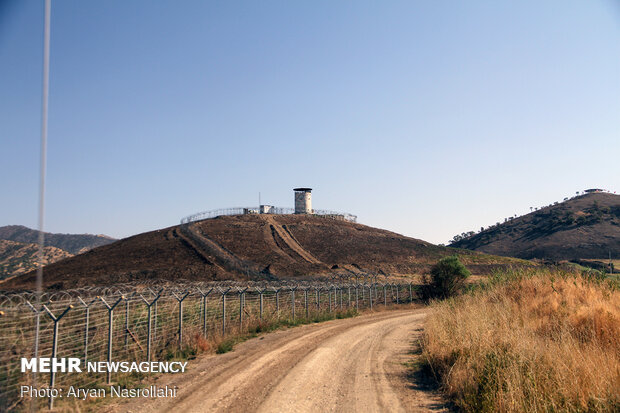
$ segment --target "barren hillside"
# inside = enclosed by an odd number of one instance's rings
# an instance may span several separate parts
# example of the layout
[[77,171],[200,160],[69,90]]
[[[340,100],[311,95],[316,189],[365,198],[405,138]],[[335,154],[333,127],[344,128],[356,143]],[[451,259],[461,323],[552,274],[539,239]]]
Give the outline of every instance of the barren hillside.
[[[329,275],[337,272],[351,274],[368,271],[396,276],[418,274],[425,271],[442,256],[458,253],[474,273],[483,274],[496,267],[523,263],[518,260],[490,256],[470,251],[441,247],[419,240],[359,224],[311,216],[279,215],[237,215],[205,220],[185,226],[176,226],[133,236],[89,251],[45,268],[45,286],[56,288],[66,288],[83,285],[146,280],[171,280],[186,279],[195,280],[242,279],[248,277],[255,279],[284,278]],[[34,281],[34,272],[0,285],[4,288],[30,288]]]

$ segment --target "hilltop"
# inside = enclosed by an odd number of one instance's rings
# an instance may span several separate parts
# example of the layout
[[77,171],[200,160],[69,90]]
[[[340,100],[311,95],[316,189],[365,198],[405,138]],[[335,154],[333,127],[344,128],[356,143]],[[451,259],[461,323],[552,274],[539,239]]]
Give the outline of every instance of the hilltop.
[[[302,278],[309,276],[326,276],[336,273],[352,274],[370,272],[393,276],[407,276],[423,273],[440,258],[457,253],[474,274],[485,274],[493,268],[524,264],[519,260],[491,256],[475,252],[442,247],[387,231],[355,223],[307,215],[290,215],[252,214],[219,217],[135,235],[91,250],[83,254],[49,265],[45,269],[45,287],[68,288],[77,286],[153,280],[170,281],[183,279],[196,280]],[[35,275],[30,273],[3,283],[1,288],[31,288]]]
[[478,251],[496,255],[516,257],[524,259],[576,260],[587,259],[606,259],[610,252],[615,259],[620,253],[620,195],[605,193],[592,193],[570,199],[556,205],[552,205],[492,227],[453,243],[449,246]]

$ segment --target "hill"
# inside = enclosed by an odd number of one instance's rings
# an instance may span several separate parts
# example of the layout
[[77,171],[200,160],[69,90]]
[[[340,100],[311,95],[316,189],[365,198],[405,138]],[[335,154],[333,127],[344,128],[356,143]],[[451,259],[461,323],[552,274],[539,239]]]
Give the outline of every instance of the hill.
[[[0,279],[25,273],[37,268],[37,262],[38,246],[35,244],[28,244],[5,240],[0,240]],[[43,264],[46,265],[74,255],[58,248],[49,246],[44,248],[43,257]]]
[[[67,234],[47,233],[46,231],[44,245],[59,248],[74,255],[79,254],[93,248],[111,243],[115,241],[115,239],[102,235],[80,234]],[[0,240],[7,240],[27,244],[36,244],[38,241],[38,231],[19,225],[12,225],[0,227]]]
[[526,259],[576,260],[587,259],[605,259],[610,252],[616,259],[620,253],[620,195],[605,193],[593,193],[577,197],[558,204],[550,206],[490,228],[451,244],[452,247],[469,249],[496,255],[516,257]]
[[[442,247],[387,231],[349,222],[312,216],[292,215],[239,215],[220,217],[144,233],[93,249],[83,254],[49,265],[45,269],[44,286],[54,288],[70,288],[75,286],[153,280],[201,280],[293,278],[311,275],[325,276],[336,273],[356,274],[363,272],[372,272],[394,276],[404,276],[423,273],[441,257],[458,253],[473,273],[484,274],[497,267],[523,263],[519,260],[490,256],[470,251]],[[1,288],[31,288],[34,282],[34,272],[2,283]]]

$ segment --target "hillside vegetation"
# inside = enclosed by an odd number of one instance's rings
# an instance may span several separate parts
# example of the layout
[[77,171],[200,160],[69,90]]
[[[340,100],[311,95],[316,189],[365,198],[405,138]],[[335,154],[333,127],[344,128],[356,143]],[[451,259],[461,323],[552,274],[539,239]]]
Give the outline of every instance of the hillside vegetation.
[[[67,234],[45,233],[44,245],[59,248],[73,255],[79,254],[96,247],[112,243],[115,239],[102,235],[82,234]],[[0,240],[6,240],[28,244],[34,244],[38,243],[38,231],[19,225],[12,225],[0,227]]]
[[535,258],[557,260],[604,259],[611,253],[616,258],[620,251],[620,195],[605,193],[593,193],[571,199],[556,205],[552,205],[473,234],[450,245],[454,247],[470,249],[491,254],[529,259]]
[[620,408],[620,292],[615,285],[576,274],[538,269],[506,273],[487,289],[436,304],[426,324],[423,353],[431,370],[439,379],[445,391],[460,408],[467,412],[537,412],[568,411],[617,412]]
[[[517,259],[491,256],[471,251],[442,247],[387,231],[359,224],[312,216],[278,215],[236,215],[204,220],[185,226],[176,226],[133,236],[51,265],[45,268],[45,283],[47,287],[68,288],[79,285],[158,280],[172,281],[181,279],[196,280],[256,279],[293,278],[342,274],[354,275],[369,272],[396,277],[408,277],[426,272],[438,259],[456,253],[474,274],[486,274],[495,268],[516,265],[532,265]],[[1,288],[30,288],[35,279],[32,272],[3,284]]]
[[[35,244],[28,244],[4,240],[0,240],[0,279],[4,279],[11,276],[25,273],[37,268],[38,264],[38,246]],[[43,266],[72,256],[74,255],[55,247],[45,247],[43,253]]]
[[[0,280],[29,272],[37,268],[38,264],[38,231],[20,225],[0,226]],[[45,233],[45,238],[43,258],[43,265],[47,265],[89,250],[96,247],[114,242],[114,239],[105,236],[85,234],[61,234]]]

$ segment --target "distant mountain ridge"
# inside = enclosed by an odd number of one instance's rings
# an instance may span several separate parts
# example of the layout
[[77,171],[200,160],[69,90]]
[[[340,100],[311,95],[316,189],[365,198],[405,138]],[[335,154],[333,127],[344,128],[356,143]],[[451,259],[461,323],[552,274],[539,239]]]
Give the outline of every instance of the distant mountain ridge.
[[574,260],[607,258],[610,253],[614,259],[620,255],[620,195],[605,193],[589,193],[539,210],[494,226],[450,244],[451,247],[462,248],[483,252],[490,254],[528,259]]
[[[38,267],[38,231],[19,225],[0,226],[0,280],[32,271]],[[43,266],[86,252],[93,248],[109,244],[115,241],[114,239],[103,235],[79,234],[63,234],[45,233],[45,239],[43,255]]]
[[[70,234],[48,233],[46,231],[44,245],[58,248],[75,255],[90,250],[90,249],[111,243],[117,240],[104,235],[80,234]],[[38,231],[29,228],[21,225],[0,226],[0,240],[6,240],[28,244],[36,244],[38,241]]]

